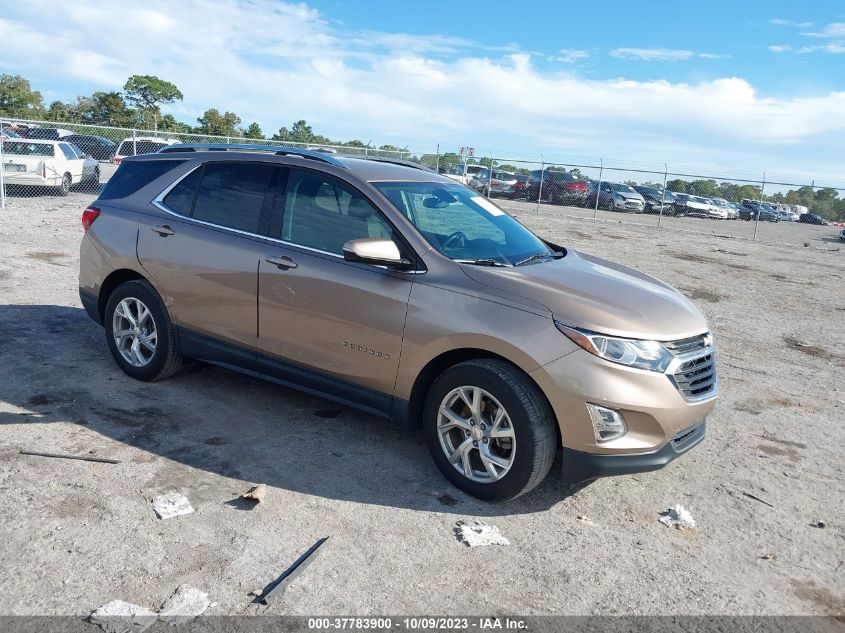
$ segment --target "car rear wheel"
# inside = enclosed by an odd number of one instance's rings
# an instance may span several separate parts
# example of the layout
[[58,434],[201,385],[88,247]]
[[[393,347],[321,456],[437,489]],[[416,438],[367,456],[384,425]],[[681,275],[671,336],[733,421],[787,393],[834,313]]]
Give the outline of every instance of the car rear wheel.
[[427,394],[424,412],[424,429],[432,456],[443,475],[455,486],[468,494],[487,501],[503,501],[517,497],[532,490],[544,479],[551,467],[556,451],[556,422],[548,402],[535,384],[517,368],[504,361],[481,359],[459,364],[447,370],[437,378]]
[[72,183],[72,178],[70,173],[65,173],[62,178],[60,185],[55,190],[58,196],[67,196],[70,191]]
[[133,280],[118,286],[110,296],[105,310],[104,321],[108,346],[116,362],[127,375],[142,381],[160,380],[176,373],[182,367],[182,359],[174,327],[161,298],[148,282],[141,280]]

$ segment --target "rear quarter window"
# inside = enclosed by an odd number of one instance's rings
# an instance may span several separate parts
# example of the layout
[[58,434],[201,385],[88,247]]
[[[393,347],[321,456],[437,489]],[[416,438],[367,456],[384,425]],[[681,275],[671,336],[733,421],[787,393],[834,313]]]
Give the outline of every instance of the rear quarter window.
[[146,161],[128,162],[122,163],[103,189],[99,199],[115,199],[124,198],[135,193],[145,186],[186,161],[180,160],[144,160]]

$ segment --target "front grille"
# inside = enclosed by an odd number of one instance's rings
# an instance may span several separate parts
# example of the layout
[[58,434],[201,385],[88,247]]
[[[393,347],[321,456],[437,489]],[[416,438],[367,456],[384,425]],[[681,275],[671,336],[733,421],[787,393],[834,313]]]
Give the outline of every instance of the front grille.
[[715,350],[711,334],[707,333],[688,338],[662,343],[677,359],[670,370],[672,381],[686,400],[700,400],[714,395],[716,390]]
[[715,360],[715,353],[709,353],[683,363],[674,375],[675,383],[684,396],[689,399],[697,399],[705,397],[715,390],[716,381]]

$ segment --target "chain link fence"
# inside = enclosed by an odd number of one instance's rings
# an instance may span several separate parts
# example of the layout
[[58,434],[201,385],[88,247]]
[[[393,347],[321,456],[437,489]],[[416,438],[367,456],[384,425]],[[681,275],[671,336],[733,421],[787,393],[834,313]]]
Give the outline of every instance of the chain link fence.
[[664,165],[663,169],[613,164],[577,164],[540,160],[510,159],[489,155],[468,157],[436,148],[434,152],[422,153],[357,146],[296,143],[232,136],[219,136],[4,118],[0,123],[0,203],[5,207],[22,197],[65,195],[75,192],[95,197],[126,156],[154,152],[174,143],[255,144],[301,148],[351,156],[392,158],[419,162],[497,202],[516,214],[535,214],[583,222],[621,222],[655,230],[686,231],[771,242],[794,243],[821,235],[827,224],[845,223],[845,189],[804,183],[759,180],[684,173]]

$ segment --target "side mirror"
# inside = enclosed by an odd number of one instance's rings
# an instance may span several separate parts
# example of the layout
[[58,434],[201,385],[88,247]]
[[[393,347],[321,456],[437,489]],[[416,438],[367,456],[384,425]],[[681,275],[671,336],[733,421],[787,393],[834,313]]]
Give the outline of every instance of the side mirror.
[[402,256],[398,247],[393,240],[382,238],[360,238],[345,242],[343,246],[343,256],[346,261],[377,265],[399,270],[405,270],[412,267],[412,262]]

